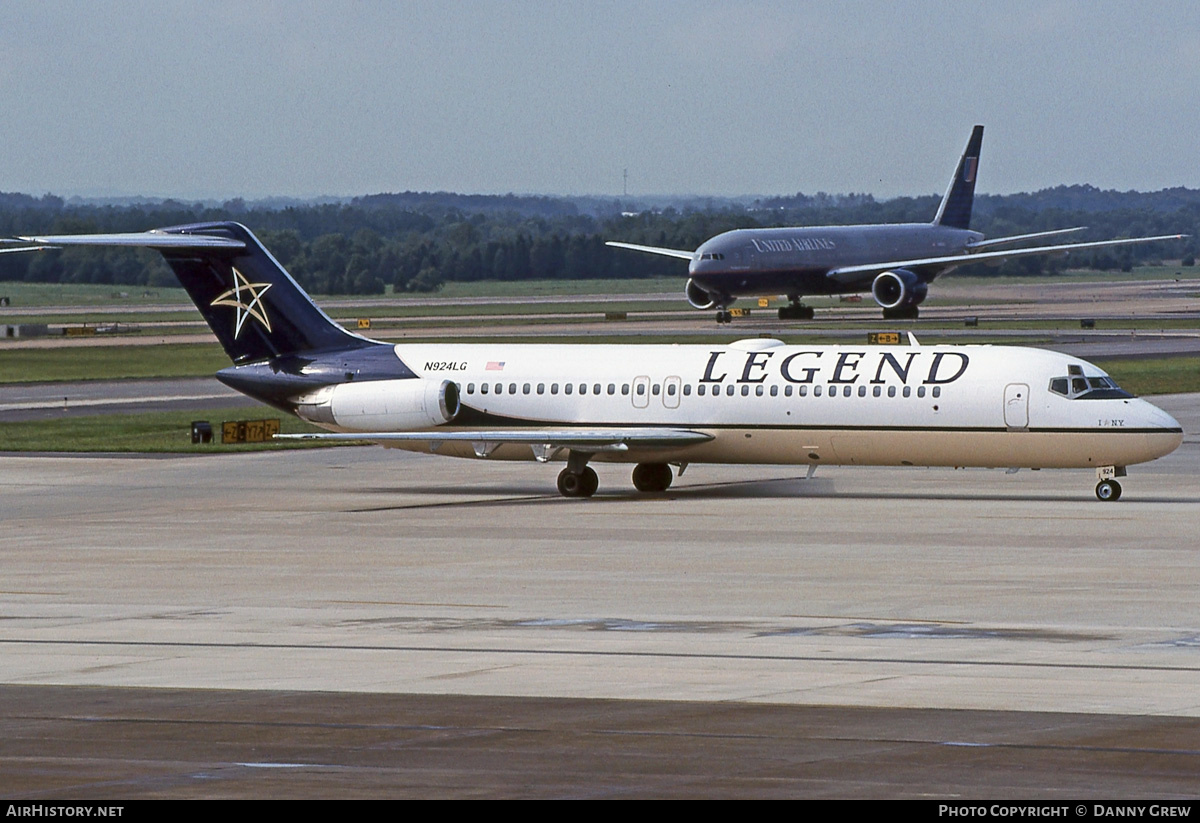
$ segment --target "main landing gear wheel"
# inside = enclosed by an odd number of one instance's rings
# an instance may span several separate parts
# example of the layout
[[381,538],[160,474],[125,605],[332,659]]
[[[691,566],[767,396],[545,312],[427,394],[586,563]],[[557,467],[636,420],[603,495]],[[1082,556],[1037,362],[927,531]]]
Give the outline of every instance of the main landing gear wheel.
[[566,497],[578,497],[585,498],[593,496],[598,488],[598,478],[594,470],[585,466],[581,472],[573,472],[569,469],[565,469],[558,475],[557,484],[559,492]]
[[672,471],[669,465],[660,463],[656,464],[639,464],[634,468],[632,476],[633,483],[636,489],[641,492],[662,492],[668,489],[673,479]]
[[810,306],[798,303],[793,303],[789,305],[778,308],[778,316],[780,320],[810,320],[814,319],[814,309]]
[[716,322],[719,324],[728,324],[732,322],[732,315],[730,311],[726,309],[719,309],[716,314]]
[[919,308],[914,305],[882,309],[884,319],[918,319],[919,313]]
[[1109,502],[1114,502],[1120,498],[1122,490],[1120,484],[1114,480],[1105,480],[1098,483],[1095,490],[1096,495],[1099,500]]

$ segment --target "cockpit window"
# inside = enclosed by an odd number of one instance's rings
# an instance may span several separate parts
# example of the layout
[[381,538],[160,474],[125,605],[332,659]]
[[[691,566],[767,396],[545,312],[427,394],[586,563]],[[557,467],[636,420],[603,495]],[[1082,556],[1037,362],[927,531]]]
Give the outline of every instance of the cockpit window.
[[[1055,377],[1050,380],[1049,391],[1056,394],[1072,399],[1109,399],[1130,398],[1134,396],[1121,388],[1109,377],[1084,377],[1074,373],[1069,377]],[[1070,370],[1076,372],[1080,369],[1073,365]]]

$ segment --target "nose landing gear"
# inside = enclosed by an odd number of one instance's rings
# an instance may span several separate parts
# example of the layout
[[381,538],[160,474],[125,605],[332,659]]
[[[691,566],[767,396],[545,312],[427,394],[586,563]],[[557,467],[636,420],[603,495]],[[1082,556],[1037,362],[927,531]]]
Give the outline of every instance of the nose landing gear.
[[1115,502],[1121,497],[1122,488],[1115,478],[1126,476],[1126,471],[1124,467],[1110,467],[1101,467],[1097,472],[1099,481],[1094,492],[1100,501]]

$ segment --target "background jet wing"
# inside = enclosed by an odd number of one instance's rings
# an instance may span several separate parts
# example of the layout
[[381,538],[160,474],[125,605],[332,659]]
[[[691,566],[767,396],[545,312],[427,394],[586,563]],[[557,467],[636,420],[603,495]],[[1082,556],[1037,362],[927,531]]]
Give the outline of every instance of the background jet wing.
[[955,255],[883,262],[835,268],[826,273],[827,277],[840,283],[851,283],[882,272],[899,268],[914,268],[931,267],[942,270],[977,262],[999,262],[1009,259],[1034,255],[1062,254],[1073,251],[1181,239],[1187,235],[1178,234],[1161,236],[1133,238],[1047,246],[988,252],[967,253]]
[[633,244],[613,241],[609,241],[604,244],[613,247],[673,257],[681,259],[691,260],[695,257],[695,252],[689,251],[656,247]]
[[[0,254],[7,253],[18,253],[44,250],[57,248],[58,247],[47,245],[23,245],[6,248],[0,248]],[[26,241],[12,241],[6,240],[0,242],[5,244],[14,243],[23,243]]]
[[713,439],[713,435],[686,429],[652,428],[614,428],[616,429],[512,430],[440,431],[410,432],[321,433],[276,435],[276,439],[303,440],[395,442],[468,442],[476,444],[516,444],[600,451],[623,451],[632,446],[643,448],[665,448],[702,443]]

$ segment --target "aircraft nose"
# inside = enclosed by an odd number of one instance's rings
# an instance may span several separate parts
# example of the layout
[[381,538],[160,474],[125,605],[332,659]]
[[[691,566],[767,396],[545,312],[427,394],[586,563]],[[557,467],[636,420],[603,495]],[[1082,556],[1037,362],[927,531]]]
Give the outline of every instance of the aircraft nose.
[[1182,426],[1172,415],[1148,402],[1141,401],[1144,422],[1143,427],[1154,432],[1147,437],[1157,453],[1155,457],[1160,457],[1172,452],[1181,445],[1183,438]]
[[1158,428],[1170,430],[1182,430],[1181,424],[1170,414],[1158,407],[1148,402],[1143,401],[1144,403],[1148,426],[1152,428]]

